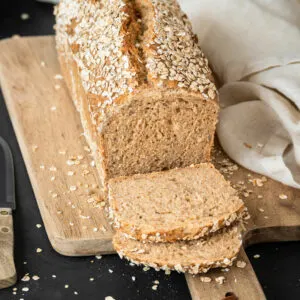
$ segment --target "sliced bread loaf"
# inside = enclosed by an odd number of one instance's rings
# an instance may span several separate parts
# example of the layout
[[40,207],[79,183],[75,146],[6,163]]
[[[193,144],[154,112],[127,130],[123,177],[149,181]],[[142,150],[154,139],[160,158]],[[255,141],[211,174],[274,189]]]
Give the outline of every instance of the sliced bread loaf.
[[80,114],[85,136],[93,153],[101,181],[105,187],[109,178],[140,173],[146,173],[208,161],[211,152],[219,108],[216,88],[208,62],[200,48],[189,21],[175,0],[137,0],[133,1],[121,0],[61,0],[55,10],[56,16],[56,43],[61,69],[76,107]]
[[156,242],[169,242],[179,240],[188,240],[197,239],[230,224],[234,221],[241,218],[245,209],[243,201],[238,198],[237,193],[210,162],[185,168],[147,174],[134,175],[130,177],[121,177],[109,180],[109,200],[116,228],[134,239],[141,240],[148,240]]
[[160,243],[142,242],[131,239],[121,232],[117,232],[113,239],[113,244],[120,257],[124,257],[137,265],[141,264],[155,268],[157,270],[161,269],[166,270],[175,270],[179,272],[188,272],[192,274],[205,273],[211,268],[224,267],[230,266],[240,250],[241,244],[241,228],[238,224],[233,226],[224,228],[211,236],[204,239],[189,241],[179,241],[172,243]]

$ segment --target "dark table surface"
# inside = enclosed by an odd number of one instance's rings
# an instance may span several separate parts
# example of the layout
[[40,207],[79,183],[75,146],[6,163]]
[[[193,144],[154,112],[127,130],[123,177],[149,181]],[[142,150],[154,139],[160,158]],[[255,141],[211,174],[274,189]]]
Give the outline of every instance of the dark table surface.
[[[127,299],[191,299],[190,295],[183,275],[173,273],[167,277],[164,273],[151,270],[144,272],[140,267],[132,267],[126,262],[121,260],[115,255],[105,256],[100,260],[93,257],[81,257],[75,258],[61,256],[52,249],[43,227],[38,229],[35,224],[43,224],[35,199],[25,166],[4,102],[3,96],[0,92],[0,135],[4,137],[11,146],[15,162],[17,209],[14,214],[15,246],[15,259],[18,276],[17,292],[15,296],[11,287],[0,291],[0,300],[19,299],[29,300],[82,299],[103,299],[107,296],[113,296],[116,300]],[[252,246],[247,249],[248,254],[266,295],[268,299],[300,299],[300,242],[291,242],[289,243],[275,243]],[[38,3],[33,0],[0,0],[0,39],[10,37],[15,34],[23,36],[53,34],[53,6],[49,4]],[[19,280],[27,273],[40,276],[40,280],[25,282]],[[157,291],[152,290],[154,279],[160,282]],[[22,20],[20,16],[23,12],[29,14],[29,20]],[[34,250],[39,247],[43,250],[39,255]],[[29,287],[29,292],[22,292],[22,287]],[[252,257],[256,254],[260,254],[259,260]],[[4,174],[0,171],[0,180],[3,180]],[[136,280],[131,280],[134,275]],[[94,277],[94,281],[89,280]],[[64,287],[69,284],[69,288]]]

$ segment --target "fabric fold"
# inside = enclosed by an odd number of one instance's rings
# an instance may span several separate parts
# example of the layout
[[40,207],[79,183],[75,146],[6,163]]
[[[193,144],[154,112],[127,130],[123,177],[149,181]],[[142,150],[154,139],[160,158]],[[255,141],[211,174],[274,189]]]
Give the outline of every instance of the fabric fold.
[[239,164],[251,170],[296,188],[300,188],[300,35],[300,6],[300,2],[296,0],[246,0],[242,1],[236,0],[227,1],[221,0],[179,0],[180,4],[191,20],[194,30],[198,35],[200,44],[212,67],[221,82],[220,95],[221,112],[217,132],[221,144],[227,154]]

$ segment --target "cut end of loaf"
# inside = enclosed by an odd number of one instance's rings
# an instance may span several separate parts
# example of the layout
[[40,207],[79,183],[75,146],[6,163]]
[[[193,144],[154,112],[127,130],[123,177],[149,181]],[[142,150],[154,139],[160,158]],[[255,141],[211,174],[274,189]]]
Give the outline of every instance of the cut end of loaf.
[[230,225],[235,221],[241,219],[245,211],[244,203],[238,196],[236,192],[211,163],[203,163],[195,166],[150,174],[143,174],[126,177],[116,178],[109,181],[109,200],[115,220],[116,227],[129,236],[140,241],[147,240],[155,242],[197,239]]
[[154,243],[140,242],[129,238],[120,232],[116,233],[113,239],[113,244],[115,249],[119,255],[138,265],[142,264],[153,268],[157,270],[174,270],[178,272],[187,272],[192,274],[205,273],[211,268],[226,267],[230,266],[238,254],[241,246],[241,228],[237,225],[224,229],[214,234],[210,238],[191,241],[180,241],[173,243]]
[[107,153],[106,160],[108,178],[112,178],[120,176],[137,174],[188,166],[193,163],[207,162],[210,158],[210,153],[212,146],[217,118],[218,108],[217,103],[205,100],[202,100],[195,96],[177,91],[149,91],[138,93],[130,102],[129,104],[122,107],[117,114],[113,115],[109,120],[102,128],[104,153]]

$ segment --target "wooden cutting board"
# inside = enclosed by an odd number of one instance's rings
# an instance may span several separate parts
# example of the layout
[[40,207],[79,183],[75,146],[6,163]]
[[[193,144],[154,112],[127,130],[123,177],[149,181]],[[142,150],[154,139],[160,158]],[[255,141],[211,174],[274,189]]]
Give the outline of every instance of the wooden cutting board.
[[[74,256],[114,253],[111,242],[113,231],[106,219],[102,203],[104,201],[101,188],[97,186],[97,174],[84,138],[78,114],[74,108],[63,80],[59,77],[60,72],[55,50],[54,37],[37,37],[17,38],[0,41],[0,78],[1,86],[34,191],[50,242],[55,250],[63,255]],[[215,154],[215,164],[231,182],[246,190],[241,193],[252,217],[248,222],[244,242],[244,247],[250,244],[263,242],[300,240],[300,191],[282,185],[269,179],[267,181],[261,180],[262,176],[253,173],[240,167],[236,170],[230,171],[236,167],[218,149]],[[209,283],[202,282],[200,276],[186,276],[193,299],[221,299],[234,293],[240,299],[266,299],[244,250],[242,250],[239,259],[247,263],[245,268],[232,267],[231,272],[212,271],[207,274],[213,281]],[[225,284],[219,284],[214,279],[223,275],[226,279]]]

